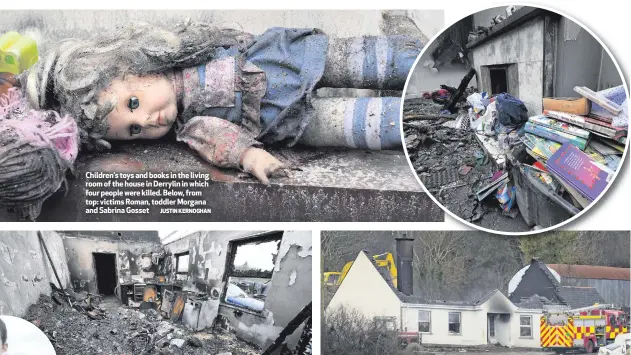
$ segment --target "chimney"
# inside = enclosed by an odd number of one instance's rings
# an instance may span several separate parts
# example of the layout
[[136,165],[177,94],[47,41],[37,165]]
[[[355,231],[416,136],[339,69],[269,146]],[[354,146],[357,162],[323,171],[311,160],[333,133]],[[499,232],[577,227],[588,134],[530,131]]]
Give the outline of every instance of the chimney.
[[412,267],[413,255],[413,238],[410,238],[404,233],[402,237],[396,238],[396,263],[398,275],[397,278],[397,287],[399,291],[407,295],[412,295],[413,291],[413,271]]

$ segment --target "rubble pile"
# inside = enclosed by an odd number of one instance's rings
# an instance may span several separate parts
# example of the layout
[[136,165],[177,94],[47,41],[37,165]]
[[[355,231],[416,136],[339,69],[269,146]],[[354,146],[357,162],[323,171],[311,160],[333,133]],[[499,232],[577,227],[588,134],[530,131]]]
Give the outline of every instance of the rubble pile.
[[51,296],[41,295],[37,303],[28,308],[25,319],[35,324],[47,335],[58,354],[202,354],[247,355],[260,354],[261,350],[236,338],[235,335],[221,329],[213,330],[212,334],[204,332],[195,333],[165,320],[153,309],[140,311],[117,304],[115,299],[109,307],[99,304],[93,296],[88,297],[69,295],[63,291],[54,290]]
[[471,70],[456,89],[443,85],[435,91],[423,93],[421,98],[404,100],[403,121],[406,147],[413,166],[426,189],[451,212],[467,221],[496,230],[519,231],[556,225],[577,214],[598,198],[605,189],[619,167],[627,138],[628,122],[626,95],[622,86],[596,92],[582,86],[574,89],[582,98],[543,98],[543,114],[529,113],[525,103],[507,93],[492,95],[477,92],[473,88],[465,89],[472,76]]
[[[477,201],[475,194],[477,188],[486,183],[493,173],[488,158],[477,142],[474,133],[469,130],[457,129],[446,126],[445,122],[454,122],[455,116],[451,115],[435,119],[409,121],[404,123],[405,142],[411,162],[420,179],[432,195],[451,211],[466,220],[472,222],[479,220],[491,207],[485,206]],[[404,117],[412,118],[424,115],[431,117],[440,111],[443,106],[430,99],[421,99],[405,99],[404,108]],[[467,103],[460,103],[461,108]]]

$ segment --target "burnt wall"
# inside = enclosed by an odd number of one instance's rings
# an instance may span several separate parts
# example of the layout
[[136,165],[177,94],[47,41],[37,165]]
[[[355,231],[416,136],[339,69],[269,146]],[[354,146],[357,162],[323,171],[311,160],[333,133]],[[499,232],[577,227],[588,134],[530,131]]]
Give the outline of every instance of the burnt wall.
[[137,242],[156,243],[160,243],[159,235],[157,231],[58,231],[61,235],[69,237],[82,238],[87,238],[93,240],[98,240],[114,242],[127,242],[132,241]]
[[[72,286],[75,291],[87,291],[93,293],[97,293],[96,277],[93,253],[109,253],[116,254],[116,269],[119,284],[123,281],[131,281],[133,277],[153,277],[153,274],[144,272],[140,269],[143,262],[142,254],[153,253],[158,253],[162,251],[161,245],[157,242],[136,241],[131,238],[126,241],[117,241],[103,240],[96,234],[88,236],[83,231],[81,236],[77,236],[67,232],[60,232],[64,236],[63,241],[66,251]],[[93,233],[103,233],[98,230]]]
[[[239,310],[232,306],[221,304],[218,310],[220,315],[226,318],[239,337],[265,348],[271,344],[286,325],[311,301],[312,241],[310,231],[285,231],[283,235],[271,282],[271,286],[265,302],[265,310],[261,314]],[[167,251],[173,255],[189,251],[189,271],[187,275],[176,275],[174,261],[170,278],[184,280],[186,290],[206,292],[216,289],[223,293],[225,271],[230,242],[246,239],[265,234],[263,232],[245,231],[206,231],[194,233],[164,246]],[[301,332],[301,328],[287,340],[290,346],[294,346]]]
[[[36,303],[41,294],[49,295],[51,291],[50,282],[59,286],[52,270],[51,264],[38,238],[36,231],[0,231],[0,315],[23,316],[30,305]],[[70,286],[70,275],[66,260],[66,256],[61,236],[54,232],[43,232],[43,238],[62,284],[61,287],[66,288]]]

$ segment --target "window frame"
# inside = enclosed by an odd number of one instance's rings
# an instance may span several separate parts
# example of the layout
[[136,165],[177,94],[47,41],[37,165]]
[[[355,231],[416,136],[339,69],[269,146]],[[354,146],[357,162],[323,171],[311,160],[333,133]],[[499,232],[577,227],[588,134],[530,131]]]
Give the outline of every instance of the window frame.
[[[226,297],[231,277],[245,277],[242,275],[239,276],[233,275],[234,271],[234,262],[237,252],[239,246],[255,243],[262,243],[272,241],[279,241],[279,252],[284,236],[284,231],[270,231],[268,232],[258,233],[229,241],[226,253],[225,271],[222,279],[224,284],[223,291],[220,298],[220,306],[223,306],[239,310],[245,313],[262,316],[267,308],[264,301],[263,311],[257,311],[250,308],[235,304],[227,301]],[[274,268],[272,268],[270,280],[270,286],[274,273]]]
[[[431,334],[432,324],[431,319],[432,317],[431,312],[432,311],[419,309],[418,311],[417,309],[417,323],[418,329],[417,327],[418,333],[428,334]],[[428,330],[426,331],[421,331],[421,329],[420,325],[422,321],[421,320],[421,312],[426,313],[428,316],[428,321],[423,321],[423,323],[427,323],[428,325]]]
[[[183,275],[187,275],[189,271],[190,263],[190,255],[189,251],[184,251],[186,252],[177,253],[174,255],[176,260],[175,267],[176,274]],[[180,257],[184,257],[182,256],[187,256],[188,263],[187,263],[186,267],[186,271],[179,271],[180,267]]]
[[[448,334],[451,335],[462,335],[462,312],[448,312]],[[450,321],[450,315],[452,315],[453,314],[457,314],[458,316],[459,331],[457,333],[450,330],[449,331],[449,326],[452,324],[457,324]]]
[[496,316],[493,316],[487,319],[489,319],[489,337],[494,338],[496,337],[496,326],[495,322]]
[[[519,322],[520,335],[518,336],[521,338],[528,339],[532,339],[533,337],[533,331],[532,318],[534,318],[530,315],[520,315]],[[526,326],[529,330],[530,334],[529,336],[522,335],[522,331],[521,333],[522,328],[525,328]],[[529,321],[529,325],[523,325],[522,323],[522,319],[528,319]]]

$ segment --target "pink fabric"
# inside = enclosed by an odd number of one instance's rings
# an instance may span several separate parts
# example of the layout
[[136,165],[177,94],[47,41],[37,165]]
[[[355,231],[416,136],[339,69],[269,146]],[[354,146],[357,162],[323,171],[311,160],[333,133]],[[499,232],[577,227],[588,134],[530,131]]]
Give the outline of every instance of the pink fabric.
[[0,95],[0,129],[13,129],[22,141],[37,146],[51,145],[55,148],[63,159],[73,164],[78,154],[79,142],[79,137],[78,128],[73,118],[67,115],[61,117],[56,111],[35,110],[31,108],[27,100],[18,88],[11,88],[6,95]]

